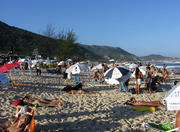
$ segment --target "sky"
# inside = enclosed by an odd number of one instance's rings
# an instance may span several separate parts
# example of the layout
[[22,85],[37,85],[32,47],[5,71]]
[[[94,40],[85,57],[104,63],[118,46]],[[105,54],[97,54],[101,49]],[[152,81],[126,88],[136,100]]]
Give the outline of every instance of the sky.
[[119,47],[129,52],[138,56],[145,56],[151,54],[159,54],[164,56],[173,57],[180,57],[180,1],[178,0],[1,0],[0,9],[0,21],[7,23],[8,25],[18,27],[38,34],[45,30],[46,26],[50,24],[54,26],[57,32],[64,30],[72,29],[76,34],[78,43],[90,45],[104,45],[108,46]]

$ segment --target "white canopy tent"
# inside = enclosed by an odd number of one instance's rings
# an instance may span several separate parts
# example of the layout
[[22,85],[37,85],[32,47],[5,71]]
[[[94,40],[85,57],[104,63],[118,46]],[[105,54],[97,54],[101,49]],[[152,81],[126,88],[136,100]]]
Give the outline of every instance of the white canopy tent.
[[178,84],[172,87],[172,89],[167,92],[164,98],[165,103],[167,106],[167,110],[180,110],[180,83],[178,83]]

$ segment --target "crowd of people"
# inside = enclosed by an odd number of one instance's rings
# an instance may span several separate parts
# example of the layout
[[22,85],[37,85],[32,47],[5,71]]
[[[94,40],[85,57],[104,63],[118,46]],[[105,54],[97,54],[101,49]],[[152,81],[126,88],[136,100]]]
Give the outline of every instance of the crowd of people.
[[[138,66],[134,68],[135,69],[131,72],[135,72],[135,84],[134,88],[136,95],[140,94],[140,89],[143,83],[145,83],[149,93],[152,93],[154,89],[153,86],[154,81],[156,80],[156,82],[164,83],[169,76],[170,76],[170,72],[166,69],[166,65],[163,65],[162,71],[153,65],[147,64],[146,67],[146,72],[144,76],[143,74],[139,67],[142,64],[138,64]],[[16,108],[17,106],[16,115],[24,105],[39,107],[45,106],[48,107],[60,107],[65,102],[62,100],[55,100],[57,99],[51,100],[43,99],[28,97],[30,96],[26,96],[21,100],[21,104],[17,105]],[[3,129],[10,131],[12,130],[21,132],[30,121],[32,117],[27,114],[20,116],[19,115],[11,118],[13,120],[10,120],[1,124],[0,125],[1,130],[5,130]],[[104,74],[108,69],[116,67],[115,63],[114,63],[109,67],[108,68],[107,64],[102,64],[102,68],[100,69],[94,69],[93,72],[92,77],[93,81],[97,82],[104,81],[104,78],[105,80]],[[164,105],[159,101],[141,101],[134,99],[136,98],[132,98],[126,102],[126,104],[138,106],[142,106],[141,105],[145,106],[164,107]],[[70,63],[63,63],[60,65],[57,64],[56,70],[59,71],[57,74],[59,73],[63,75],[64,82],[65,82],[69,79],[71,79],[71,75],[65,71],[68,70],[66,69],[76,63],[68,62]],[[63,91],[66,93],[71,94],[97,94],[97,92],[84,90],[83,91],[82,86],[79,90],[72,86],[66,86]],[[36,65],[35,65],[37,76],[41,76],[41,70],[42,66],[38,61]],[[180,120],[179,122],[180,116],[180,112],[178,112],[176,116],[176,127],[180,127]],[[122,82],[124,83],[127,88],[128,86],[129,78],[126,82]],[[90,68],[91,71],[93,67],[93,64]],[[157,78],[159,79],[157,82]]]

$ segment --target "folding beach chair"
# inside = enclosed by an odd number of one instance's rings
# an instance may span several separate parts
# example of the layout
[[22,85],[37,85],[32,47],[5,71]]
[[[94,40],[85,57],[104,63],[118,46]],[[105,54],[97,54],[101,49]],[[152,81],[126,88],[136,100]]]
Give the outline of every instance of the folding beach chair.
[[148,128],[150,128],[154,129],[158,131],[165,132],[178,132],[179,128],[174,128],[174,122],[172,122],[164,124],[158,124],[152,123],[144,122],[142,126],[144,127],[145,132],[148,132]]
[[25,129],[26,131],[31,132],[35,132],[35,123],[34,114],[34,110],[30,108],[29,109],[28,111],[29,113],[32,117],[31,121],[30,122]]
[[27,107],[29,106],[24,106],[24,108],[23,106],[15,116],[19,116],[20,115],[21,116],[27,114],[31,116],[32,116],[30,123],[26,125],[25,129],[23,130],[26,131],[31,132],[35,132],[35,124],[34,113],[34,109],[30,108]]

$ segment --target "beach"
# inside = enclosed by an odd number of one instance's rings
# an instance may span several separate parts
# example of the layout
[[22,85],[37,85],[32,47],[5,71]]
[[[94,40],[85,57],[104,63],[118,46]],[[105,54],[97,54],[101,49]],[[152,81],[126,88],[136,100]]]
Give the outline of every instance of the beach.
[[[73,95],[65,94],[60,90],[67,85],[75,85],[74,79],[68,80],[64,82],[61,75],[54,74],[50,74],[43,71],[42,76],[36,76],[35,73],[32,75],[27,71],[19,71],[15,73],[11,73],[11,79],[13,82],[25,84],[25,86],[14,86],[9,88],[5,88],[0,90],[0,121],[4,121],[15,114],[16,107],[12,105],[12,101],[14,100],[23,98],[26,95],[33,97],[51,99],[62,99],[66,103],[59,108],[45,107],[32,107],[35,111],[35,127],[36,131],[52,131],[75,132],[79,132],[86,131],[84,132],[108,131],[112,132],[117,131],[127,132],[142,131],[144,130],[142,126],[143,122],[164,123],[175,121],[176,111],[168,111],[164,108],[158,108],[155,112],[145,111],[132,110],[128,105],[123,104],[132,97],[134,97],[139,100],[149,101],[148,96],[153,100],[163,100],[165,92],[154,92],[150,95],[147,90],[142,90],[141,94],[138,95],[127,92],[116,93],[115,90],[119,87],[111,87],[107,85],[103,84],[99,84],[89,81],[88,74],[86,73],[81,74],[81,79],[84,83],[83,84],[83,89],[90,91],[95,91],[99,94],[90,94],[78,95],[80,94]],[[166,83],[162,84],[162,87],[166,88],[170,88],[170,83],[174,80],[179,80],[180,76],[176,75],[172,75]],[[134,80],[131,80],[129,84],[129,89],[135,87]],[[141,89],[144,89],[145,85],[142,85]],[[7,76],[10,74],[6,74]]]

